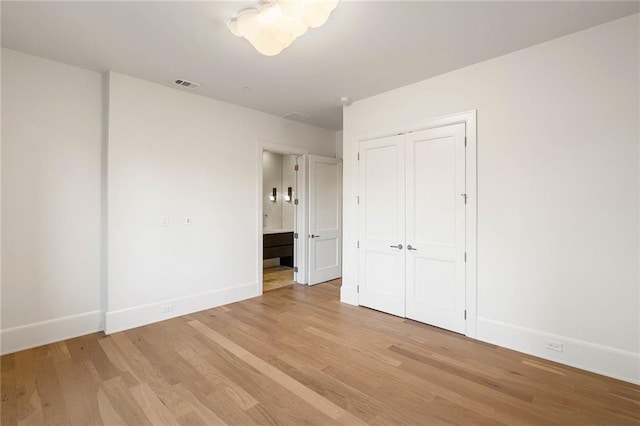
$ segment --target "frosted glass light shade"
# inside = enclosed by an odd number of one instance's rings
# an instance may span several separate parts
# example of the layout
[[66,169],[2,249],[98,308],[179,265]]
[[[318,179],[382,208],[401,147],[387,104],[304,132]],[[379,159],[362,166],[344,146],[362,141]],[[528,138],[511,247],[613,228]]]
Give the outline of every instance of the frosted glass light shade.
[[275,1],[266,4],[259,8],[252,8],[243,10],[227,24],[230,31],[236,36],[245,38],[261,53],[268,56],[276,55],[290,45],[294,39],[306,33],[309,27],[316,28],[325,23],[331,13],[337,6],[339,0],[289,0]]
[[338,5],[338,0],[283,0],[278,2],[284,14],[294,18],[300,19],[305,25],[312,28],[316,28],[324,24],[328,19],[331,13]]

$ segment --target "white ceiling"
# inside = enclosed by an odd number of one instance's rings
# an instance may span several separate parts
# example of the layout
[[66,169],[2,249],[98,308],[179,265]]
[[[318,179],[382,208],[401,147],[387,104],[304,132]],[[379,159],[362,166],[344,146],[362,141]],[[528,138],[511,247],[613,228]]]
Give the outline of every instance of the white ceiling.
[[347,1],[343,0],[323,27],[309,31],[278,56],[266,57],[259,54],[245,40],[234,37],[224,24],[238,9],[257,4],[253,2],[166,2],[162,1],[114,2],[2,2],[2,46],[99,72],[111,70],[167,85],[178,77],[201,83],[201,87],[191,92],[278,115],[296,111],[311,115],[307,123],[334,130],[342,128],[342,114],[339,98],[345,95],[357,100],[638,12],[639,2],[484,2],[413,2]]

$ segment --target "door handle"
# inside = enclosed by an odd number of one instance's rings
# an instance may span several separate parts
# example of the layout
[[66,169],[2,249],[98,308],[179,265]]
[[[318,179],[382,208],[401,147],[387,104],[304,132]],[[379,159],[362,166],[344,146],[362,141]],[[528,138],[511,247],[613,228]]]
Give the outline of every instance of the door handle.
[[397,244],[399,245],[390,245],[391,249],[392,248],[402,249],[403,247],[403,245],[401,244]]
[[409,244],[407,247],[407,250],[412,251],[417,251],[417,249],[413,247]]
[[308,237],[313,238],[318,238],[321,236],[319,235],[313,235],[313,234]]

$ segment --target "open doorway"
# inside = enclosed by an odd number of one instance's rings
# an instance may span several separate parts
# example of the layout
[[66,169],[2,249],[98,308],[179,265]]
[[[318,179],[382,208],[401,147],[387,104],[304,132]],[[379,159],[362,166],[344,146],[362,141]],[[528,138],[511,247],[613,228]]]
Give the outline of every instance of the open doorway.
[[295,241],[297,236],[296,221],[296,211],[298,203],[298,167],[299,156],[292,154],[286,154],[264,150],[262,154],[262,209],[263,225],[262,229],[263,239],[263,292],[269,291],[295,284],[295,274],[298,260],[295,251]]
[[295,284],[307,284],[307,203],[306,199],[308,151],[303,148],[258,142],[257,163],[259,180],[257,185],[258,205],[257,226],[258,230],[257,249],[259,263],[257,269],[257,294]]

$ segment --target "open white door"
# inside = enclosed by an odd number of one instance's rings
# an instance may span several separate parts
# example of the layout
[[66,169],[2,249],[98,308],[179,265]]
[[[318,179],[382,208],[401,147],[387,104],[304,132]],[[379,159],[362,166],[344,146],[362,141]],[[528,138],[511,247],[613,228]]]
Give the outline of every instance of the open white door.
[[310,155],[309,160],[309,279],[309,286],[341,277],[341,195],[342,173],[341,160],[339,159]]

